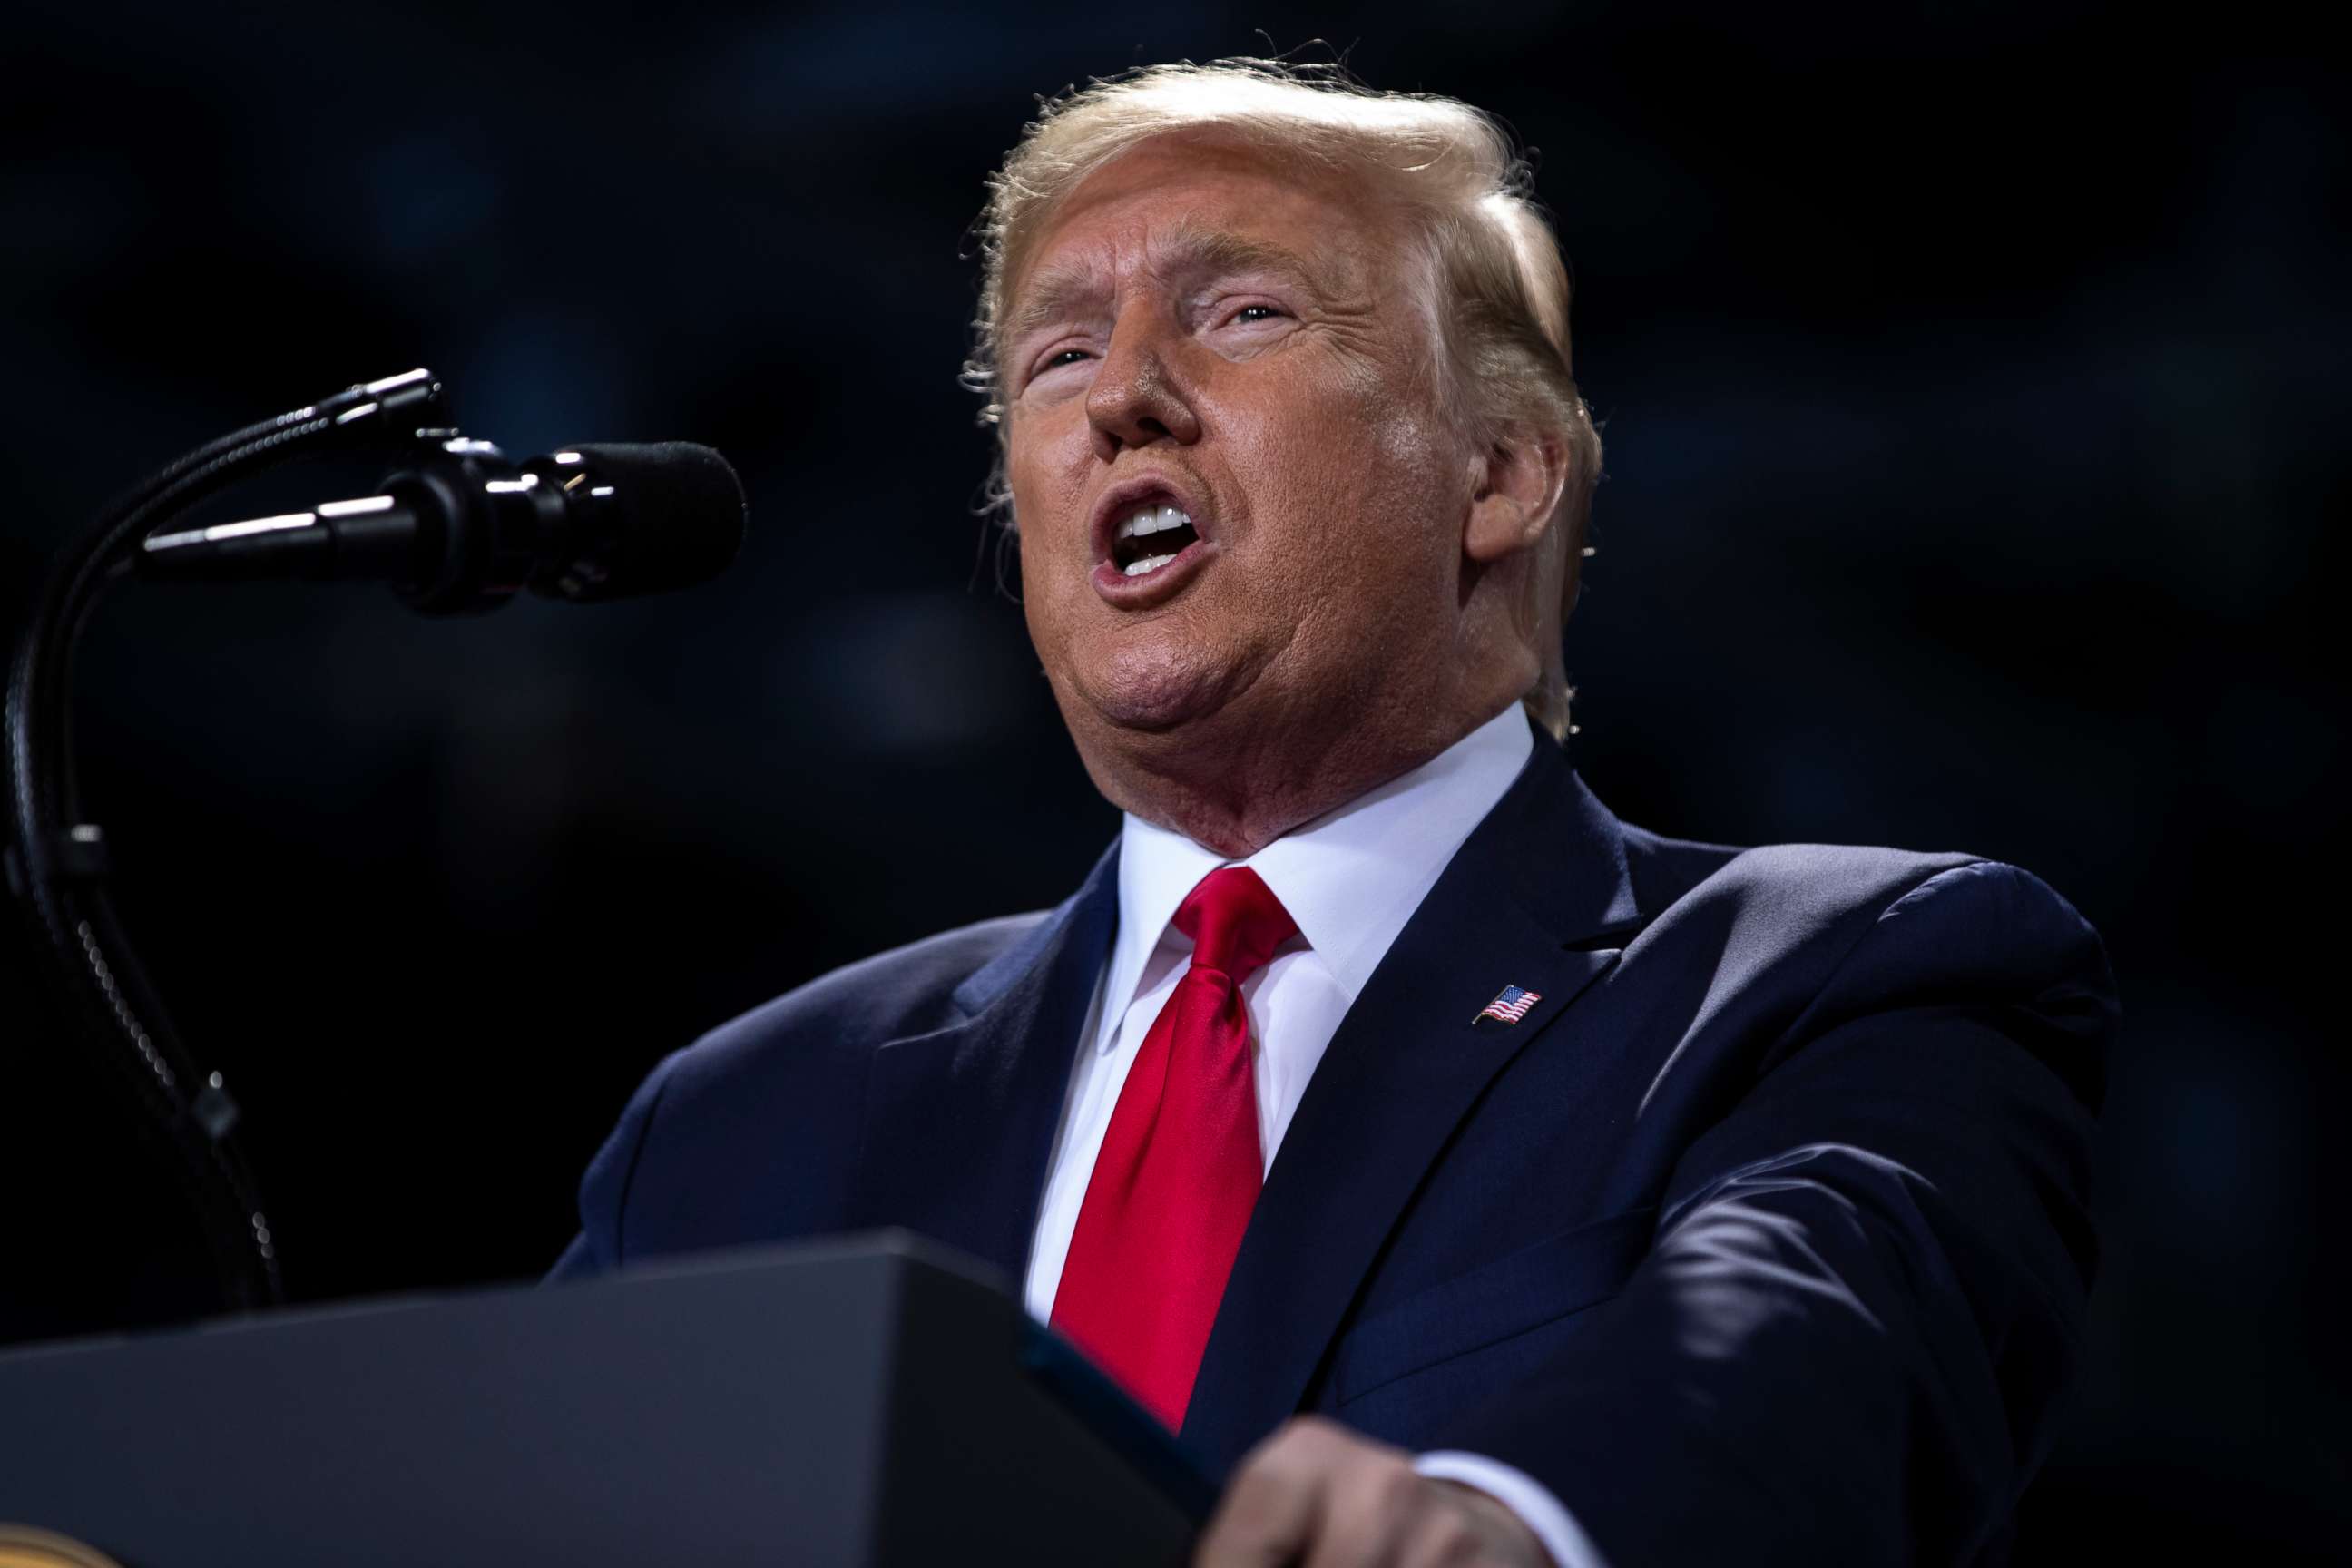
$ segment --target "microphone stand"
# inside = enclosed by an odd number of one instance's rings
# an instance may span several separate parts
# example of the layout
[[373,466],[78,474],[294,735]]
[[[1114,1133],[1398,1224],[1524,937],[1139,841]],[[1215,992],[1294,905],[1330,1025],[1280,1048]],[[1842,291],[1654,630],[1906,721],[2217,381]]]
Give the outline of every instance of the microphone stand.
[[277,1304],[284,1296],[277,1248],[254,1179],[234,1133],[239,1112],[217,1072],[199,1073],[121,928],[108,893],[108,858],[103,832],[81,814],[72,752],[69,686],[75,648],[91,611],[109,587],[129,572],[144,536],[224,489],[287,460],[334,453],[404,447],[448,422],[443,387],[429,372],[421,370],[361,385],[228,435],[188,453],[115,501],[68,542],[45,582],[16,648],[4,700],[8,822],[5,869],[10,889],[27,916],[43,972],[61,1000],[68,1027],[105,1059],[165,1143],[205,1232],[222,1299],[231,1311]]

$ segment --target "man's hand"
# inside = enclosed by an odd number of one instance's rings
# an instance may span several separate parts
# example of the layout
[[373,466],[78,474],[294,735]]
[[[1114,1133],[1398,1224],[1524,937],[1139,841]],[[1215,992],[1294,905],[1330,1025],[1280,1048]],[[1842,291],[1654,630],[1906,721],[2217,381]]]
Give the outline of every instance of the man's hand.
[[1246,1456],[1204,1532],[1195,1568],[1268,1568],[1295,1563],[1308,1568],[1553,1568],[1552,1560],[1528,1527],[1507,1507],[1476,1489],[1417,1475],[1408,1454],[1319,1418],[1306,1415],[1289,1421]]

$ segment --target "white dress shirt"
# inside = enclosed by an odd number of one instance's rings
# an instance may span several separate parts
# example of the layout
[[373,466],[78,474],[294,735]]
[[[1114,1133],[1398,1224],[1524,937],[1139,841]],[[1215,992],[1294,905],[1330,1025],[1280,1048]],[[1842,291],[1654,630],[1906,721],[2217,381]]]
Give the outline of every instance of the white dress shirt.
[[[1226,864],[1251,866],[1291,915],[1299,931],[1240,988],[1250,1025],[1261,1152],[1268,1172],[1308,1082],[1347,1010],[1459,847],[1517,779],[1535,742],[1523,710],[1517,702],[1426,764],[1234,861],[1168,830],[1127,816],[1118,858],[1118,921],[1114,943],[1079,1043],[1031,1252],[1024,1293],[1028,1312],[1048,1321],[1080,1209],[1120,1090],[1147,1032],[1188,966],[1192,942],[1171,924],[1180,903],[1208,872]],[[1529,1526],[1561,1568],[1601,1568],[1601,1560],[1558,1499],[1524,1473],[1479,1456],[1447,1452],[1419,1456],[1421,1473],[1473,1486],[1504,1502]]]

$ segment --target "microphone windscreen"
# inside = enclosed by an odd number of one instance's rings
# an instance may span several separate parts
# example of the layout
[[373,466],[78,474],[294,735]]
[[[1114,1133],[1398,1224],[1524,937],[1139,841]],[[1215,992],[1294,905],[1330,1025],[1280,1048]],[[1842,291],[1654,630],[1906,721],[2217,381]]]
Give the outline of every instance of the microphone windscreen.
[[561,450],[578,453],[591,487],[611,487],[610,507],[618,525],[597,560],[593,580],[566,586],[562,596],[583,601],[618,597],[691,586],[713,578],[734,559],[744,541],[749,507],[740,480],[731,466],[713,448],[686,441],[637,444],[578,444]]

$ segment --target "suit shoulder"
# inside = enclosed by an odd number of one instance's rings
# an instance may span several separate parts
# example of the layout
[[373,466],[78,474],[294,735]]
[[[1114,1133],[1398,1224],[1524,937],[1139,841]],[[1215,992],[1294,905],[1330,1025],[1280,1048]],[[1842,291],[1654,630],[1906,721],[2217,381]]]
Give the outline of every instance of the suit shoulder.
[[992,919],[930,936],[831,971],[715,1028],[673,1056],[660,1068],[665,1075],[706,1080],[727,1076],[758,1059],[813,1048],[861,1058],[878,1045],[947,1026],[962,1016],[954,993],[967,980],[1032,932],[1052,912],[1040,910]]
[[2115,1009],[2111,972],[2098,933],[2072,904],[2038,877],[2014,865],[1964,853],[1924,853],[1870,847],[1790,844],[1743,850],[1670,911],[1669,921],[1712,932],[1727,959],[1743,952],[1796,958],[1822,986],[1811,1011],[1818,1023],[1843,1012],[1936,1001],[1959,1005],[1989,997],[2066,994],[2111,1018]]
[[2006,963],[2000,955],[2096,947],[2097,936],[2073,906],[2037,877],[2015,866],[1961,852],[1921,852],[1877,847],[1792,842],[1739,849],[1692,844],[1628,834],[1629,868],[1651,859],[1650,878],[1664,896],[1643,899],[1648,941],[1676,945],[1694,938],[1729,962],[1803,955],[1822,975],[1865,944],[1868,957],[1903,949],[1963,963],[1973,951],[1983,961]]
[[627,1257],[806,1233],[836,1221],[855,1157],[866,1068],[878,1046],[960,1022],[959,987],[994,961],[1020,962],[1020,943],[1036,932],[1050,911],[996,919],[939,934],[831,972],[730,1021],[662,1059],[638,1088],[582,1180],[579,1201],[584,1238],[564,1266],[572,1274],[617,1266]]
[[1639,906],[1653,919],[1675,911],[1690,899],[1718,910],[1733,908],[1752,918],[1811,923],[1843,911],[1878,906],[1939,872],[1979,859],[1965,854],[1930,854],[1873,847],[1801,843],[1743,847],[1671,837],[1626,824],[1620,826]]
[[1654,911],[1669,907],[1743,852],[1738,847],[1670,837],[1621,821],[1619,830],[1637,902],[1643,910]]
[[1713,892],[1771,906],[1802,909],[1880,908],[1944,873],[1972,865],[1992,865],[1979,857],[1959,852],[1922,852],[1883,847],[1809,843],[1788,843],[1745,847],[1725,863],[1714,879]]
[[1879,847],[1794,843],[1751,847],[1733,855],[1696,892],[1795,918],[1858,917],[1873,922],[1908,916],[1915,920],[1932,905],[1938,920],[1956,918],[2083,923],[2079,912],[2044,881],[2017,866],[1963,852],[1922,852]]
[[1696,1016],[1703,1024],[1728,1026],[1753,1046],[1771,1047],[1745,1071],[1769,1067],[1780,1054],[1852,1022],[1906,1010],[1991,1011],[2007,1020],[2003,1028],[2067,1044],[2053,1054],[2084,1103],[2097,1103],[2105,1047],[2120,1015],[2111,969],[2098,934],[2072,905],[2039,878],[2013,865],[1964,853],[1924,853],[1882,847],[1799,843],[1734,851],[1669,905],[1644,908],[1648,921],[1626,949],[1624,967],[1686,988],[1702,976],[1706,1001]]

